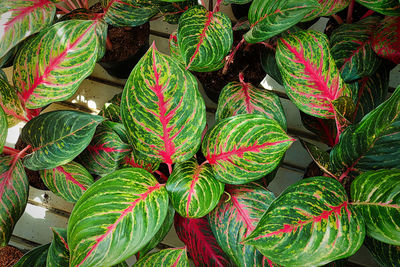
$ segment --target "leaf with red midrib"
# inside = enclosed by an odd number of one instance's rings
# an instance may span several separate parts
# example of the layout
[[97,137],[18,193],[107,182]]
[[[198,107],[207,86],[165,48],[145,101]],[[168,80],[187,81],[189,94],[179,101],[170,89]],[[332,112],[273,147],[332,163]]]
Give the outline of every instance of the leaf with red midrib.
[[[390,60],[396,64],[400,64],[400,17],[396,16],[397,17],[386,17],[378,26],[375,30],[373,35],[372,42],[372,46],[375,52],[380,56],[389,60]],[[400,4],[399,6],[399,14],[400,12]]]
[[47,254],[46,267],[64,267],[69,266],[69,248],[67,242],[67,230],[63,228],[51,228],[51,229],[53,233],[53,239],[51,243]]
[[219,246],[214,237],[206,217],[195,219],[190,219],[182,217],[176,213],[175,215],[174,224],[177,234],[180,239],[186,246],[195,266],[217,266],[224,267],[231,266],[231,264],[226,256]]
[[165,249],[158,252],[147,255],[139,260],[139,261],[135,263],[135,267],[146,267],[150,266],[165,267],[188,267],[189,263],[186,250],[186,247],[182,248],[175,248]]
[[320,17],[332,15],[344,9],[349,5],[352,0],[316,0],[320,3],[321,7],[319,7],[313,10],[313,11],[306,15],[302,21],[309,21],[314,19],[318,17]]

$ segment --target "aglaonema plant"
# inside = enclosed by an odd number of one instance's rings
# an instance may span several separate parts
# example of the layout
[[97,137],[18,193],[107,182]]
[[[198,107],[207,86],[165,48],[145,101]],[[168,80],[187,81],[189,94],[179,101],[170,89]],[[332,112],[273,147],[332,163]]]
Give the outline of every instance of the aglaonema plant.
[[[88,15],[82,11],[52,24],[56,3],[42,1],[14,1],[22,6],[12,6],[23,13],[4,26],[7,34],[15,34],[15,40],[1,38],[4,55],[28,35],[23,31],[12,33],[7,25],[20,21],[22,26],[38,18],[28,16],[27,10],[48,16],[49,23],[36,25],[38,33],[23,41],[16,52],[12,87],[5,79],[1,79],[0,140],[2,169],[0,188],[1,246],[8,244],[15,223],[24,211],[28,193],[28,185],[24,167],[39,171],[44,182],[55,194],[75,204],[66,229],[53,228],[53,241],[26,254],[16,266],[62,266],[127,266],[125,260],[135,254],[138,266],[188,266],[190,258],[196,266],[319,266],[345,260],[357,252],[364,242],[380,264],[390,266],[398,264],[400,239],[399,222],[400,203],[399,174],[399,139],[400,89],[389,90],[389,72],[399,61],[400,45],[400,5],[398,1],[324,1],[320,0],[288,1],[253,0],[248,15],[247,32],[233,48],[233,27],[229,17],[220,11],[221,0],[208,10],[204,4],[188,8],[179,18],[177,31],[170,38],[171,57],[159,52],[154,43],[132,71],[122,92],[106,104],[98,116],[75,111],[55,111],[38,114],[41,108],[53,102],[68,99],[91,72],[104,47],[104,37],[98,30],[108,23],[143,23],[169,5],[176,6],[175,1],[103,1],[104,13]],[[284,110],[277,94],[246,82],[243,74],[222,89],[215,116],[215,125],[206,126],[206,106],[192,71],[205,72],[230,69],[240,48],[252,49],[253,43],[262,43],[267,50],[262,59],[266,72],[284,86],[287,97],[301,112],[302,124],[330,147],[328,151],[304,140],[299,140],[319,167],[321,175],[304,179],[291,185],[277,197],[267,189],[268,182],[273,179],[289,147],[301,137],[291,137]],[[7,128],[20,120],[26,121],[20,137],[29,145],[21,151],[4,146]],[[150,253],[166,236],[174,223],[177,235],[186,246]],[[323,33],[305,28],[303,23],[323,16],[333,17],[334,31]],[[356,10],[365,10],[356,18]],[[226,1],[241,4],[249,1]]]

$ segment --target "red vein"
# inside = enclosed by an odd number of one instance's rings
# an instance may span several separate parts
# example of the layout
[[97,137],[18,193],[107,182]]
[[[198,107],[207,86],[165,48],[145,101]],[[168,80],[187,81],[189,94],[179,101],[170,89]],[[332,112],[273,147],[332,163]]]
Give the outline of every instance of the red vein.
[[255,228],[252,223],[252,220],[249,215],[247,211],[242,208],[242,207],[235,196],[231,195],[231,199],[234,206],[235,206],[238,211],[238,212],[243,219],[246,224],[247,227],[246,232],[244,236],[245,237],[255,229]]
[[172,266],[172,267],[176,267],[178,264],[181,257],[183,253],[183,250],[182,250],[178,257]]
[[191,202],[192,196],[194,193],[194,188],[199,179],[199,175],[201,170],[201,166],[197,166],[197,167],[194,174],[193,178],[191,182],[190,187],[188,194],[188,198],[186,208],[186,216],[189,217],[189,207]]
[[243,92],[245,98],[246,110],[248,113],[252,113],[254,109],[254,108],[251,102],[251,98],[249,92],[249,84],[244,81],[243,73],[241,71],[239,74],[239,80],[241,84],[242,88],[242,92]]
[[101,150],[102,151],[107,152],[109,153],[114,152],[121,152],[121,153],[130,151],[130,149],[118,149],[111,147],[105,147],[104,144],[100,144],[98,145],[90,145],[89,144],[88,149],[90,152],[94,152],[95,154],[99,154]]
[[63,167],[59,166],[55,168],[57,169],[56,170],[60,172],[64,175],[65,175],[67,183],[69,181],[76,185],[84,191],[86,191],[87,188],[84,186],[78,181],[69,173],[65,171]]

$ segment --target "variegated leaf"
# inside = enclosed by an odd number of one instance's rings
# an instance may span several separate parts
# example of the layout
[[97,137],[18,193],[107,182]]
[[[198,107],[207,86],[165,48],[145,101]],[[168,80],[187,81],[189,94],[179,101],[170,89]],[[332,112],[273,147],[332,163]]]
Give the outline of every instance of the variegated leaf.
[[24,212],[27,203],[29,187],[27,177],[22,164],[20,160],[15,160],[13,157],[8,156],[4,157],[0,157],[0,223],[0,247],[8,244],[15,225]]
[[6,115],[1,107],[0,108],[0,155],[3,151],[3,148],[5,144],[7,136],[8,130],[8,126],[7,119]]
[[329,162],[329,153],[321,149],[317,146],[304,140],[300,139],[300,141],[302,145],[307,151],[310,156],[320,169],[326,173],[332,175],[330,171]]
[[21,139],[28,144],[32,146],[33,152],[24,157],[24,166],[32,170],[36,170],[51,169],[69,162],[82,152],[90,142],[94,134],[97,125],[103,121],[102,117],[81,112],[75,111],[54,111],[42,114],[34,118],[27,123],[22,130],[21,135]]
[[185,61],[178,46],[177,32],[176,31],[172,33],[171,32],[169,39],[169,45],[170,53],[171,57],[172,57],[180,63],[184,65],[185,65]]
[[342,96],[332,101],[332,106],[334,107],[335,119],[335,121],[340,135],[348,126],[352,124],[352,120],[354,116],[355,109],[355,105],[352,98],[346,96]]
[[7,81],[0,78],[0,105],[5,113],[7,118],[8,127],[13,127],[19,122],[25,120],[25,113],[20,100],[18,97],[16,89],[11,86]]
[[4,80],[4,81],[8,82],[8,80],[7,76],[3,70],[1,68],[0,71],[0,79]]
[[295,140],[289,137],[276,121],[259,114],[242,114],[222,120],[206,133],[202,145],[202,152],[213,168],[215,178],[225,183],[232,184],[242,184],[256,180],[273,171],[278,165],[285,152]]
[[189,267],[189,263],[187,255],[186,247],[182,248],[177,248],[165,249],[155,253],[146,256],[135,263],[134,267],[146,267],[150,266],[167,267]]
[[182,0],[177,2],[171,3],[167,3],[163,1],[154,1],[157,6],[159,10],[160,15],[163,16],[163,20],[168,23],[171,24],[176,24],[178,23],[181,16],[187,9],[198,4],[198,0],[188,0],[182,1]]
[[263,48],[260,54],[262,67],[264,71],[278,83],[278,84],[283,85],[282,76],[277,65],[275,54],[277,53],[271,49],[267,48]]
[[118,123],[122,122],[120,112],[120,106],[112,103],[105,103],[105,104],[101,110],[98,115],[102,116],[107,119],[114,122],[118,122]]
[[200,72],[208,72],[217,70],[223,67],[224,63],[223,60],[230,50],[233,43],[233,33],[230,19],[223,12],[209,11],[202,6],[198,5],[191,8],[184,12],[179,21],[177,33],[178,46],[185,63],[187,69]]
[[394,17],[386,17],[375,30],[373,36],[372,42],[372,46],[374,50],[379,56],[387,59],[392,61],[396,64],[400,64],[400,3],[399,5],[399,12],[398,16]]
[[347,82],[353,81],[362,77],[374,74],[381,63],[381,59],[374,52],[371,45],[371,37],[375,27],[379,24],[380,18],[376,16],[371,16],[352,24],[343,24],[333,32],[330,39],[331,45],[331,53],[339,69],[342,78]]
[[188,160],[196,153],[200,145],[202,132],[205,126],[205,104],[197,88],[197,82],[192,74],[184,69],[171,58],[158,52],[154,44],[137,64],[133,70],[124,88],[121,106],[121,116],[130,138],[131,143],[139,154],[168,164]]
[[364,243],[367,248],[374,258],[376,262],[378,262],[380,266],[385,267],[395,267],[400,265],[400,246],[391,245],[366,236],[365,241]]
[[74,94],[83,80],[90,75],[94,68],[97,58],[98,49],[99,45],[95,29],[101,22],[96,20],[90,21],[72,20],[57,23],[46,30],[41,32],[23,44],[14,62],[13,82],[26,106],[31,109],[42,107],[50,103],[67,99]]
[[286,130],[287,129],[286,118],[279,97],[275,94],[264,89],[254,87],[252,84],[244,82],[241,78],[241,82],[232,82],[228,84],[223,88],[219,97],[217,110],[215,116],[217,122],[223,119],[240,114],[260,114],[265,116],[278,122],[281,127]]
[[206,217],[196,219],[192,219],[181,217],[177,212],[175,215],[174,224],[176,232],[179,238],[186,246],[190,256],[193,260],[195,266],[207,266],[211,267],[215,266],[222,267],[228,267],[232,265],[227,257],[219,246],[213,234]]
[[168,208],[168,195],[163,185],[159,184],[153,176],[145,170],[137,168],[126,168],[114,172],[96,181],[82,196],[75,205],[68,223],[68,243],[71,255],[70,260],[70,266],[110,266],[121,262],[137,252],[147,244],[158,231],[165,219]]
[[46,262],[46,267],[68,267],[69,265],[69,248],[67,242],[67,230],[63,228],[51,228],[51,229],[53,233],[53,239],[48,250]]
[[114,122],[106,120],[102,122],[102,125],[113,131],[117,134],[121,141],[127,144],[129,144],[129,141],[128,134],[123,124],[122,123]]
[[172,173],[168,179],[166,186],[171,201],[175,209],[181,216],[189,218],[199,218],[204,216],[214,209],[224,191],[224,184],[214,178],[212,167],[207,163],[199,165],[194,157],[187,161],[176,164]]
[[254,43],[261,42],[278,34],[290,28],[302,20],[304,16],[316,9],[320,9],[320,4],[315,0],[288,0],[284,1],[266,0],[254,0],[251,5],[249,10],[248,17],[251,27],[249,31],[243,36],[248,43]]
[[353,201],[351,204],[357,209],[358,209],[364,218],[368,235],[380,241],[390,244],[400,246],[400,221],[397,219],[400,218],[400,170],[393,169],[391,170],[382,170],[365,172],[355,179],[351,186],[351,196]]
[[356,0],[357,2],[366,7],[369,9],[373,10],[382,14],[390,16],[399,16],[400,14],[400,4],[398,0]]
[[336,131],[337,131],[335,121],[334,119],[324,119],[312,116],[300,111],[301,119],[302,123],[306,129],[314,133],[318,137],[320,141],[332,147],[337,143],[335,143]]
[[42,267],[46,266],[47,255],[50,246],[50,242],[49,244],[42,245],[33,249],[25,254],[14,266],[15,267]]
[[308,178],[288,187],[270,206],[259,222],[255,230],[244,240],[244,244],[253,245],[265,256],[274,262],[286,266],[319,266],[338,259],[345,258],[354,254],[362,245],[365,235],[365,227],[362,215],[350,205],[345,191],[342,185],[333,178],[319,177]]
[[[21,45],[21,43],[15,46],[10,50],[2,57],[0,57],[0,66],[1,68],[5,68],[9,67],[13,65],[13,61],[18,50]],[[7,78],[3,78],[6,80],[7,82]]]
[[1,22],[0,25],[0,58],[4,56],[7,52],[24,39],[29,36],[40,31],[48,26],[52,23],[55,16],[56,8],[53,2],[49,0],[5,0],[1,2],[0,11]]
[[349,5],[352,0],[317,0],[321,6],[315,9],[311,12],[305,16],[305,18],[301,21],[309,21],[319,17],[332,15],[344,9]]
[[228,193],[222,197],[218,205],[209,215],[209,220],[210,226],[218,243],[224,251],[232,260],[238,266],[262,266],[263,255],[252,246],[240,244],[241,240],[249,235],[253,231],[260,220],[263,214],[268,208],[275,198],[274,194],[257,183],[253,182],[245,185],[237,186],[227,185],[225,191]]
[[160,160],[152,158],[150,158],[139,153],[134,148],[129,154],[124,157],[121,163],[121,168],[133,167],[137,168],[141,168],[146,170],[151,173],[152,173],[158,169],[160,164]]
[[351,125],[341,134],[339,143],[333,148],[330,154],[330,163],[334,172],[341,173],[343,178],[349,174],[356,175],[369,170],[373,170],[393,168],[397,168],[400,163],[400,150],[397,148],[400,143],[400,88],[397,88],[391,97],[374,110],[367,114],[359,123]]
[[289,97],[300,110],[312,116],[323,118],[334,118],[334,108],[331,102],[342,96],[351,96],[351,91],[346,85],[342,79],[334,61],[330,54],[329,47],[329,43],[325,34],[310,30],[308,31],[300,31],[290,34],[283,38],[279,39],[276,54],[276,59],[281,72],[286,91]]
[[45,185],[55,194],[67,201],[75,203],[90,186],[94,183],[94,179],[91,175],[81,164],[72,161],[64,165],[51,169],[40,170],[40,175]]

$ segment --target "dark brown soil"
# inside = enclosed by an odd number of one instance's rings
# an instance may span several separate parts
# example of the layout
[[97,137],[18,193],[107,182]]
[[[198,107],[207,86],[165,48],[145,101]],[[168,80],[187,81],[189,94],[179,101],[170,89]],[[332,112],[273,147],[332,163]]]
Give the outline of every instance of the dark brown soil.
[[8,246],[0,248],[0,266],[3,267],[10,267],[17,263],[18,261],[23,255],[22,251],[14,247],[11,246]]

